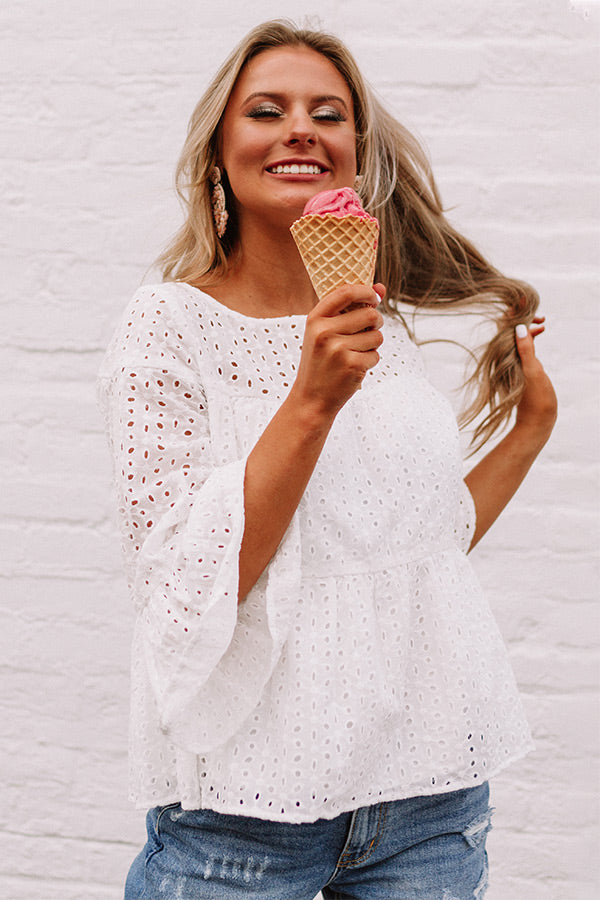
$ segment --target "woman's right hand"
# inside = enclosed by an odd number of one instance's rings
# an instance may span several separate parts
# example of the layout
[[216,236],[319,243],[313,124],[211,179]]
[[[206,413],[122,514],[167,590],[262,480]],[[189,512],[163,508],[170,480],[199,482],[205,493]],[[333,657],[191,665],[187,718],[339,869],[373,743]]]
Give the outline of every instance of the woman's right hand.
[[333,419],[351,396],[359,389],[368,370],[376,365],[379,360],[378,350],[383,340],[381,329],[383,318],[377,307],[385,291],[382,285],[377,284],[378,292],[366,285],[344,285],[330,292],[308,314],[304,336],[303,347],[297,377],[290,393],[291,399],[314,411],[316,416]]

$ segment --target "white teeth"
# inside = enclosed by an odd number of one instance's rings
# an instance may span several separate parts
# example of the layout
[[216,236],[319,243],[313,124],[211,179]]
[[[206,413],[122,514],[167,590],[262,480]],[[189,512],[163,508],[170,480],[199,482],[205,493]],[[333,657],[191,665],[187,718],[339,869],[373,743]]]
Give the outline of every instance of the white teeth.
[[277,174],[306,174],[315,175],[320,174],[322,170],[319,166],[310,164],[290,164],[288,165],[278,165],[270,168],[270,172]]

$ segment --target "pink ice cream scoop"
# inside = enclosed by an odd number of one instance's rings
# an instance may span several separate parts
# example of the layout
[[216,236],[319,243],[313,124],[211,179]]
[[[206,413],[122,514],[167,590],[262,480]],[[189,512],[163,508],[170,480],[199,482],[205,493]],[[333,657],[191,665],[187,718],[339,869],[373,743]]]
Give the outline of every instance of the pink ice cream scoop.
[[340,217],[349,215],[368,220],[377,221],[364,210],[359,197],[355,191],[349,187],[334,189],[319,192],[306,203],[303,215],[317,214],[322,215],[328,214]]

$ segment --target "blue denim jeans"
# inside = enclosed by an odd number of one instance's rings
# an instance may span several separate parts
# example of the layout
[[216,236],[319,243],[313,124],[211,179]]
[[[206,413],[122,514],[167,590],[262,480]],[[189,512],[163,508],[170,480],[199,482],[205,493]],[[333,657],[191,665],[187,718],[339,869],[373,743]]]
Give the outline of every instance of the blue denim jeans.
[[147,815],[148,842],[131,867],[125,889],[125,900],[237,900],[242,897],[257,900],[311,900],[322,890],[324,900],[470,900],[483,898],[487,885],[486,835],[490,827],[489,791],[487,783],[477,787],[448,793],[377,804],[331,819],[302,824],[276,822],[203,810],[185,811],[178,805],[154,808]]

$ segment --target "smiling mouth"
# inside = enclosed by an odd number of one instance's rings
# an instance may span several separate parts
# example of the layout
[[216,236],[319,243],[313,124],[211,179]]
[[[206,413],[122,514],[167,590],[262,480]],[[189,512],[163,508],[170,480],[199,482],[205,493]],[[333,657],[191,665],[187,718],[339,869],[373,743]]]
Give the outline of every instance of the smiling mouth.
[[313,164],[287,164],[283,165],[268,166],[267,171],[272,174],[291,174],[312,175],[316,175],[324,173],[326,169],[320,166]]

